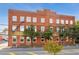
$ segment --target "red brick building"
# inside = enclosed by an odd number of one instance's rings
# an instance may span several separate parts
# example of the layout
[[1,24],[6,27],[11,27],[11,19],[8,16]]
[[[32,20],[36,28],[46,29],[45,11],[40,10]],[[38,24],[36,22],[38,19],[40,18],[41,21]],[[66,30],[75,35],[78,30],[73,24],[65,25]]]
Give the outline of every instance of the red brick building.
[[[22,31],[24,31],[25,28],[29,28],[31,24],[35,26],[35,31],[45,31],[45,30],[48,26],[49,24],[51,28],[53,32],[54,32],[58,33],[59,31],[59,30],[65,30],[63,29],[68,28],[74,25],[75,23],[75,17],[73,16],[63,15],[57,14],[57,13],[50,10],[45,9],[41,10],[38,10],[35,12],[26,11],[18,10],[9,9],[8,12],[8,28],[9,32],[8,30],[9,36],[8,45],[10,46],[17,45],[18,46],[24,44],[25,45],[29,45],[31,41],[30,38],[31,37],[24,37]],[[40,38],[36,38],[38,37],[34,38],[37,40],[33,41],[38,44],[42,43],[41,42]],[[60,28],[60,26],[63,26],[63,28],[61,29]]]

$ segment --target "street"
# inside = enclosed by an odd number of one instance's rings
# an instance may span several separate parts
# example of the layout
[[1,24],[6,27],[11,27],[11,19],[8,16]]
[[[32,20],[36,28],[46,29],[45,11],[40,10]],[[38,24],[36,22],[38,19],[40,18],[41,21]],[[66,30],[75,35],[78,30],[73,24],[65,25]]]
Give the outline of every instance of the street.
[[[0,55],[50,55],[47,51],[43,51],[45,50],[41,47],[39,48],[40,47],[36,48],[35,47],[31,48],[14,48],[8,47],[8,42],[4,41],[6,42],[0,44]],[[60,55],[79,55],[79,44],[74,45],[76,46],[64,46],[63,50],[57,54]]]
[[[43,50],[43,48],[2,48],[4,49],[0,50],[0,55],[50,55],[48,52]],[[69,48],[68,47],[64,48],[60,53],[57,54],[60,55],[79,55],[79,49],[77,48]]]

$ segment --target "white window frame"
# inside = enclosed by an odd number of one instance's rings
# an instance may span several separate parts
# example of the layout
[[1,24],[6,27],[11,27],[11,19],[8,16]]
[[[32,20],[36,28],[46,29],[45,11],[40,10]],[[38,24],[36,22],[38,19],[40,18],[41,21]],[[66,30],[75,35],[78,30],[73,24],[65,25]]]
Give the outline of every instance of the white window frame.
[[60,28],[58,26],[56,29],[56,32],[59,32]]
[[37,30],[37,26],[34,26],[35,30],[36,33]]
[[17,21],[17,16],[12,16],[12,21]]
[[40,21],[41,19],[41,23],[45,23],[45,18],[41,18]]
[[53,19],[51,17],[49,20],[49,23],[53,23]]
[[[29,44],[31,42],[31,38],[30,37],[26,37],[26,40]],[[28,41],[29,38],[30,41]]]
[[45,26],[41,26],[41,31],[44,32],[45,30]]
[[26,22],[31,22],[31,17],[26,16],[28,17],[26,17]]
[[64,24],[64,20],[61,20],[61,24]]
[[24,31],[24,26],[20,26],[20,31]]
[[35,17],[33,17],[32,22],[36,23],[37,22],[37,18]]
[[49,28],[52,29],[53,32],[53,27],[51,27]]
[[25,17],[24,16],[20,16],[20,20],[21,22],[24,21]]
[[32,42],[36,42],[37,37],[32,38],[36,40],[34,41]]
[[[13,43],[17,43],[17,36],[12,36],[12,41]],[[16,42],[13,41],[13,39],[16,39]]]
[[73,21],[71,19],[70,22],[71,26],[73,23]]
[[66,24],[68,24],[68,20],[66,20]]
[[56,19],[56,24],[59,24],[60,22],[60,20],[58,19]]
[[62,32],[66,29],[62,28],[62,30],[61,28]]
[[[21,36],[20,39],[20,42],[23,43],[24,43],[24,36]],[[22,38],[23,40],[22,42],[21,40]]]
[[16,30],[17,26],[16,25],[12,25],[12,31]]
[[26,26],[26,30],[27,29],[31,26]]

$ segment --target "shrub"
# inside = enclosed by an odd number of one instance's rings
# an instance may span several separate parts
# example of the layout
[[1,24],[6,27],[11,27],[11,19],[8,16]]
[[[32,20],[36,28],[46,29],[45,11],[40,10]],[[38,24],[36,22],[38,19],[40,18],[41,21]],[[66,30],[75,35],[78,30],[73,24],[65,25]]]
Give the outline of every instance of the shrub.
[[48,53],[56,55],[56,54],[62,50],[63,46],[58,44],[59,43],[48,41],[44,46],[44,50],[48,51]]

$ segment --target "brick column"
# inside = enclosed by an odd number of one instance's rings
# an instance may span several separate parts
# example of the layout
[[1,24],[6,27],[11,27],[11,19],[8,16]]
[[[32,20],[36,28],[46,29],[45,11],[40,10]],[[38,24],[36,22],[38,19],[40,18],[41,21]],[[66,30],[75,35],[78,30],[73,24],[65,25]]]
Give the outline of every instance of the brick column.
[[17,35],[17,44],[15,45],[20,46],[20,35]]
[[27,45],[26,38],[26,36],[24,36],[24,45]]
[[39,41],[41,41],[39,37],[37,37],[37,43],[38,45],[42,43]]
[[8,46],[12,46],[12,36],[9,36],[8,41]]

